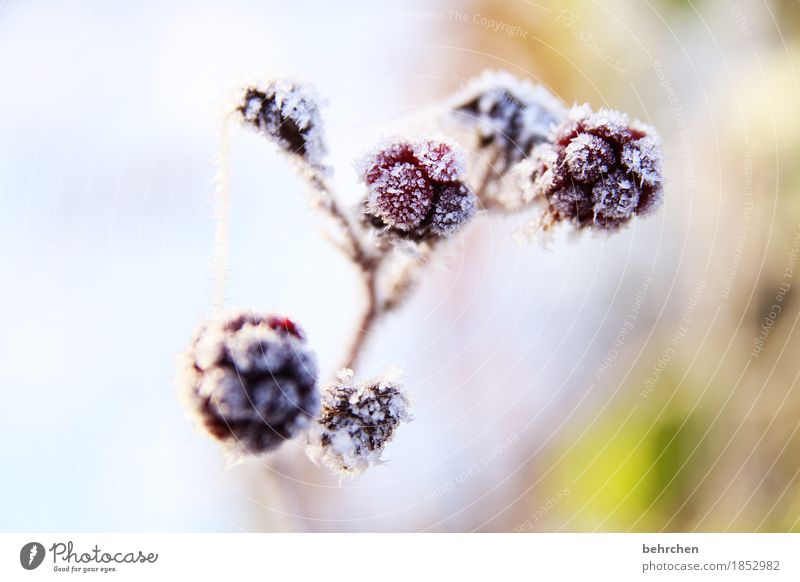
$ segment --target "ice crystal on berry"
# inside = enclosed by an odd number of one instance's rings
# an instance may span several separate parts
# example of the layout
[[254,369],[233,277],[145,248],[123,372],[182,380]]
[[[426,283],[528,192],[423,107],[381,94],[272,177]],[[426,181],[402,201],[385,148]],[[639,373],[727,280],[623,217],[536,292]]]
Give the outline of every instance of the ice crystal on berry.
[[447,142],[428,140],[421,140],[412,145],[412,152],[418,162],[424,169],[431,180],[438,182],[456,182],[464,171],[465,165],[463,153]]
[[550,223],[565,221],[574,222],[578,228],[588,227],[603,230],[617,229],[628,223],[632,217],[647,214],[660,206],[662,199],[662,161],[658,137],[653,128],[637,122],[631,122],[626,115],[617,111],[602,109],[595,113],[586,105],[573,108],[565,122],[554,130],[552,142],[537,145],[525,167],[526,176],[531,182],[529,197],[547,201]]
[[639,176],[641,183],[656,186],[661,182],[662,176],[662,161],[659,144],[657,138],[651,136],[647,136],[629,143],[623,147],[621,157],[622,164],[631,172]]
[[379,148],[364,159],[360,170],[361,176],[369,189],[365,205],[367,223],[398,238],[419,241],[434,237],[445,236],[455,233],[474,215],[476,202],[475,197],[469,188],[460,181],[464,168],[463,155],[452,144],[441,140],[428,138],[415,141],[395,141]]
[[306,87],[295,82],[281,79],[268,83],[264,88],[250,87],[246,89],[242,100],[237,110],[242,116],[243,120],[273,140],[282,150],[303,160],[314,167],[321,167],[323,159],[327,153],[318,101],[314,94]]
[[565,151],[565,160],[574,179],[582,183],[593,183],[608,172],[614,161],[614,155],[612,147],[608,142],[592,134],[584,133],[578,135],[570,142]]
[[594,186],[592,192],[596,212],[601,213],[609,219],[626,219],[634,213],[639,202],[640,194],[639,189],[633,181],[631,177],[620,170],[616,170],[600,178]]
[[200,327],[191,344],[182,357],[179,366],[180,386],[185,403],[205,432],[222,443],[230,450],[240,454],[253,454],[271,451],[299,433],[318,412],[317,369],[314,355],[307,350],[302,332],[293,321],[281,315],[238,312],[214,320]]
[[387,168],[378,175],[369,184],[369,206],[374,214],[382,218],[387,225],[405,231],[409,231],[419,226],[428,214],[433,204],[434,196],[434,185],[425,172],[416,164],[405,162],[401,162]]
[[398,385],[394,373],[359,383],[353,383],[352,370],[342,370],[337,379],[325,390],[319,422],[309,431],[307,451],[309,457],[315,462],[343,475],[357,476],[371,466],[382,463],[381,457],[385,446],[393,439],[396,430],[402,423],[411,419],[408,409],[411,402]]

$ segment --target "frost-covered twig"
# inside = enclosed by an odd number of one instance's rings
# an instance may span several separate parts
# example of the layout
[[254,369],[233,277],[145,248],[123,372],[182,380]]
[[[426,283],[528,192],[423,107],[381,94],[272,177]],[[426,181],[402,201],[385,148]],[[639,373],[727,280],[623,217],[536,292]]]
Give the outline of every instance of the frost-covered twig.
[[[525,231],[536,234],[563,223],[579,230],[616,231],[636,217],[651,213],[662,203],[662,170],[658,136],[652,128],[611,110],[592,111],[587,105],[568,109],[545,88],[504,73],[485,73],[449,101],[447,114],[481,164],[468,185],[464,151],[450,139],[437,135],[392,139],[372,149],[361,161],[358,172],[365,190],[356,211],[344,206],[330,185],[331,168],[325,162],[327,150],[317,97],[302,84],[282,79],[247,88],[236,109],[242,122],[271,140],[292,160],[313,195],[313,206],[332,221],[338,245],[359,273],[365,296],[363,311],[355,323],[339,377],[320,388],[314,356],[297,324],[282,315],[249,312],[219,314],[201,327],[181,360],[181,388],[188,407],[206,432],[237,454],[269,452],[310,425],[307,440],[309,457],[341,474],[355,475],[380,462],[383,449],[401,423],[409,419],[408,400],[394,377],[383,376],[359,382],[353,376],[381,318],[399,309],[415,289],[424,270],[442,245],[474,219],[477,210],[513,215],[537,207],[541,210]],[[216,292],[215,312],[223,305],[229,204],[228,133],[222,133],[221,163],[215,194],[217,221],[215,260]]]
[[364,271],[364,284],[366,292],[365,304],[361,318],[355,327],[354,335],[344,360],[343,368],[354,368],[365,346],[366,342],[379,318],[382,314],[379,303],[377,287],[377,270]]
[[310,187],[318,194],[318,209],[328,215],[338,227],[343,236],[342,250],[349,259],[364,273],[374,271],[380,259],[380,253],[369,250],[363,238],[358,232],[358,227],[346,211],[342,209],[341,205],[325,178],[317,174],[313,174],[309,178]]
[[226,115],[221,121],[219,150],[214,161],[217,167],[217,172],[214,178],[214,188],[213,199],[215,223],[214,248],[212,266],[214,277],[214,313],[221,313],[224,307],[226,288],[226,280],[228,267],[230,216],[230,117]]

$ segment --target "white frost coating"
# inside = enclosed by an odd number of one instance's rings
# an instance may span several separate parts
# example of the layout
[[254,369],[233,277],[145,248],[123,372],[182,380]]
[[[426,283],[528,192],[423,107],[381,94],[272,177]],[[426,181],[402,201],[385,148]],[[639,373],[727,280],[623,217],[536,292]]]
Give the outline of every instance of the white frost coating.
[[[281,336],[266,325],[255,325],[249,322],[245,323],[237,332],[232,334],[224,329],[225,319],[220,319],[210,323],[198,340],[194,348],[194,360],[198,368],[206,370],[212,367],[218,362],[224,353],[228,355],[234,368],[240,373],[246,374],[256,369],[276,369],[283,363],[293,357],[305,363],[306,355],[291,336]],[[311,361],[298,369],[298,374],[310,381],[309,371],[314,369]]]
[[[426,169],[432,179],[438,181],[452,181],[459,178],[466,171],[466,158],[462,149],[451,139],[441,133],[426,133],[414,137],[390,136],[382,139],[374,146],[354,160],[354,168],[357,175],[362,178],[372,169],[378,157],[388,157],[399,152],[402,148],[410,148],[412,153]],[[438,150],[440,144],[450,151],[445,157],[435,155],[434,150]],[[448,163],[453,165],[454,171],[447,168]],[[438,169],[438,177],[434,176]]]
[[354,384],[352,370],[344,369],[339,374],[336,382],[329,386],[324,394],[320,419],[309,429],[306,451],[309,458],[315,463],[326,467],[342,476],[358,476],[370,467],[383,463],[382,455],[385,445],[392,440],[395,431],[400,424],[412,420],[409,412],[410,400],[397,384],[399,371],[393,370],[371,380]]
[[609,176],[607,180],[599,182],[593,189],[594,207],[595,218],[601,211],[606,217],[622,219],[630,218],[634,213],[639,200],[640,191],[629,178],[617,170]]
[[[623,140],[631,125],[629,118],[624,112],[602,108],[596,112],[590,113],[584,117],[582,121],[585,131],[592,133],[597,131],[604,133],[603,137],[610,137],[619,141]],[[588,105],[583,106],[588,108]]]
[[386,224],[406,231],[419,225],[429,210],[432,204],[432,190],[421,170],[410,163],[400,163],[382,171],[369,187],[368,211],[381,216]]
[[446,186],[441,192],[431,220],[431,229],[441,236],[450,236],[456,232],[475,215],[477,210],[476,205],[477,200],[473,193],[465,186],[454,186]]
[[623,164],[632,172],[639,176],[642,184],[649,184],[654,186],[661,182],[663,173],[662,164],[662,158],[659,139],[652,134],[624,146],[621,156]]
[[461,149],[448,141],[439,137],[425,137],[411,142],[412,152],[426,170],[431,180],[442,182],[451,182],[457,180],[464,173],[466,166],[465,157]]
[[[383,224],[399,231],[412,232],[419,228],[425,228],[439,236],[446,236],[458,230],[474,213],[474,195],[459,182],[466,165],[464,155],[460,148],[448,140],[438,136],[425,135],[414,139],[397,138],[385,141],[358,160],[356,166],[361,179],[366,183],[368,190],[365,209],[368,214],[379,218]],[[463,191],[464,202],[454,198],[453,193]]]
[[569,167],[573,177],[582,182],[595,181],[599,176],[607,173],[614,161],[614,154],[610,144],[592,134],[582,133],[573,139],[565,149],[565,161]]
[[454,210],[443,211],[438,208],[436,210],[436,221],[442,225],[439,229],[441,234],[448,235],[458,231],[462,223],[466,221],[464,217],[471,217],[476,212],[474,199],[467,196],[461,196],[457,202],[458,208]]

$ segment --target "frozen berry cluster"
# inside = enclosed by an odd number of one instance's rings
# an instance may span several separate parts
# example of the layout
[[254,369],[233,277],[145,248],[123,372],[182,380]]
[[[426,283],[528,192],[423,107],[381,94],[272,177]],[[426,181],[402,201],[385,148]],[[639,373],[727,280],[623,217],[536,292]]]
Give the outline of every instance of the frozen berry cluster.
[[403,239],[419,241],[437,237],[446,237],[456,232],[474,216],[476,209],[476,200],[474,194],[460,179],[465,167],[461,153],[447,142],[431,139],[415,141],[397,141],[381,148],[365,158],[362,164],[361,176],[368,188],[368,196],[365,202],[365,212],[368,223],[374,227]]
[[306,348],[303,333],[293,321],[280,315],[238,312],[220,318],[202,326],[181,360],[179,374],[184,400],[205,432],[234,452],[254,454],[271,451],[297,435],[318,412],[317,368],[314,355]]
[[659,138],[652,128],[637,121],[632,123],[625,114],[605,108],[593,113],[587,105],[572,108],[567,120],[555,130],[552,141],[538,145],[532,152],[526,175],[533,183],[528,196],[547,201],[548,215],[551,223],[570,222],[581,228],[591,228],[599,230],[616,230],[628,223],[635,216],[647,215],[662,204],[662,160]]
[[384,447],[391,441],[398,426],[411,418],[408,412],[409,401],[391,375],[354,384],[351,370],[343,370],[336,381],[329,386],[323,397],[321,413],[316,427],[309,431],[308,455],[314,461],[344,475],[358,475],[371,466],[380,463]]
[[242,115],[242,119],[275,142],[282,150],[305,161],[312,166],[320,167],[327,152],[318,102],[311,90],[304,86],[295,82],[284,79],[270,82],[265,87],[250,87],[245,90],[244,97],[236,110]]

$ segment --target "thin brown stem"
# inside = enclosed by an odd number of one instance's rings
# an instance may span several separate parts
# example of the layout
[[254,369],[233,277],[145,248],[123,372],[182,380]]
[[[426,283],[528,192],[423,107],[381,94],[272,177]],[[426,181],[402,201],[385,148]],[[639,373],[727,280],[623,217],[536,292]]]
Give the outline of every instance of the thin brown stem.
[[361,319],[356,327],[355,334],[342,367],[354,369],[370,335],[374,326],[382,313],[378,300],[377,279],[377,268],[369,271],[364,271],[364,282],[366,294],[366,306],[362,315]]
[[428,258],[435,247],[435,243],[427,243],[420,251],[419,255],[405,264],[385,291],[381,293],[379,287],[379,273],[389,255],[385,252],[379,255],[374,269],[363,271],[365,289],[367,296],[366,306],[361,319],[356,329],[356,334],[352,342],[343,366],[347,368],[354,368],[367,344],[367,340],[373,333],[374,328],[381,318],[400,307],[416,287],[418,276]]
[[315,172],[311,176],[310,181],[313,188],[319,195],[318,201],[320,208],[330,216],[339,226],[345,238],[344,243],[344,251],[353,262],[363,271],[375,269],[376,256],[367,250],[352,221],[341,207],[325,179]]
[[424,247],[419,250],[419,254],[407,262],[398,273],[388,288],[384,298],[381,304],[381,313],[387,313],[393,311],[401,306],[416,287],[419,277],[421,271],[432,254],[437,241],[431,241],[426,243]]
[[360,320],[356,327],[354,335],[342,367],[353,368],[356,364],[377,321],[384,310],[379,299],[378,274],[389,250],[389,247],[381,247],[374,251],[368,249],[354,222],[341,207],[325,179],[315,171],[310,178],[311,185],[318,192],[320,209],[327,213],[339,226],[344,237],[343,250],[348,257],[358,268],[362,277],[366,296],[366,304]]

